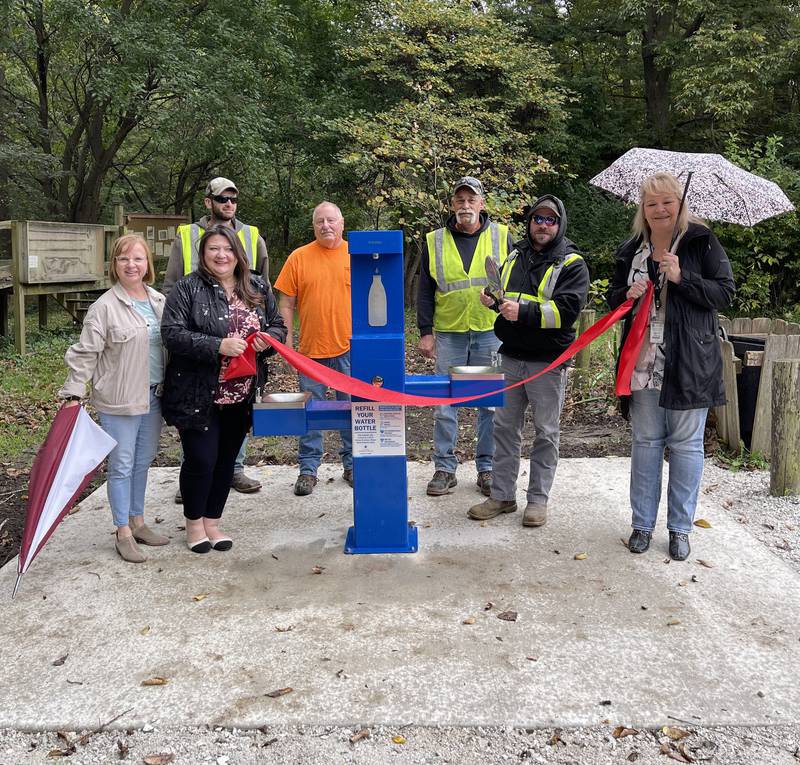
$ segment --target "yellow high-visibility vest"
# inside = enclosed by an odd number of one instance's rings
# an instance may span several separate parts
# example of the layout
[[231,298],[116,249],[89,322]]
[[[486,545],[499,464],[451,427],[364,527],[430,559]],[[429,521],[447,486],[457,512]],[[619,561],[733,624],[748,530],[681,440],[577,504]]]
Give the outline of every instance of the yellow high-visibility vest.
[[478,239],[468,275],[465,270],[453,236],[447,228],[441,228],[429,233],[427,239],[430,272],[436,282],[434,321],[434,330],[448,332],[487,331],[493,328],[497,314],[481,304],[479,294],[487,284],[485,260],[488,255],[502,268],[507,256],[508,226],[491,222]]
[[[522,304],[534,302],[540,304],[541,320],[541,329],[556,329],[562,327],[560,313],[555,302],[551,299],[559,276],[563,269],[573,263],[582,260],[581,255],[574,253],[562,260],[552,264],[545,272],[538,287],[536,296],[522,292],[509,292],[507,288],[513,269],[516,267],[518,259],[516,249],[509,257],[507,267],[503,275],[503,290],[506,298],[516,300]],[[524,264],[519,266],[524,269]]]
[[[184,275],[188,274],[197,269],[199,248],[199,241],[205,232],[197,223],[179,225],[177,232],[181,241],[184,271]],[[257,263],[257,244],[259,232],[256,226],[243,225],[241,229],[236,233],[242,244],[251,270],[255,271]]]

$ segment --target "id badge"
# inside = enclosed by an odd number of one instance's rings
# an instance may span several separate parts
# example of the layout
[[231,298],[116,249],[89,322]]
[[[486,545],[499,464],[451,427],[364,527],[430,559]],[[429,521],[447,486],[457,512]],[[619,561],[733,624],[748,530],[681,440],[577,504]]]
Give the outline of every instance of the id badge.
[[650,325],[650,344],[661,345],[664,341],[664,336],[665,324],[663,320],[653,320]]

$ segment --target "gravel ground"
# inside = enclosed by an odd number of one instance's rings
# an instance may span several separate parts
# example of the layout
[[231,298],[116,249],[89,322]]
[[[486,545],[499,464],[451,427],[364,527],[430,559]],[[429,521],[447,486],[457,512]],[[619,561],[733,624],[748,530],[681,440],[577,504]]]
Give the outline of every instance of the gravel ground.
[[[701,728],[675,719],[668,730],[621,730],[616,720],[603,727],[572,729],[435,728],[416,726],[397,728],[377,726],[359,734],[359,728],[279,727],[258,730],[176,729],[109,730],[81,736],[79,732],[40,733],[0,730],[0,765],[22,765],[47,762],[63,757],[72,765],[124,762],[163,765],[169,763],[207,765],[268,765],[272,763],[308,765],[337,765],[347,763],[378,765],[385,763],[483,765],[490,763],[559,763],[565,765],[600,765],[606,763],[708,762],[723,765],[800,765],[800,709],[795,724],[789,726]],[[703,487],[704,501],[714,501],[774,553],[800,574],[800,497],[770,498],[768,471],[732,472],[707,461]],[[122,718],[114,726],[125,725]]]

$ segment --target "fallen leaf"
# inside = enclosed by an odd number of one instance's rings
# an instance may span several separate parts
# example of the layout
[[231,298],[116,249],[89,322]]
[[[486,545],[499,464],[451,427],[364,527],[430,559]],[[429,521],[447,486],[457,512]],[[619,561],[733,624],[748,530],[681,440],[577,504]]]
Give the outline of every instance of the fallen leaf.
[[574,559],[577,560],[584,560],[588,558],[588,554],[585,552],[579,552],[574,555]]
[[683,742],[678,745],[678,750],[683,757],[685,758],[687,762],[693,762],[697,759],[689,753],[686,743],[687,742]]
[[68,654],[65,654],[52,662],[52,666],[63,666],[65,662],[68,657]]
[[166,765],[174,761],[175,755],[171,753],[156,753],[145,756],[144,761],[145,765]]
[[154,523],[159,524],[163,523],[164,519],[161,517],[156,516],[154,519]]
[[484,528],[488,526],[488,524],[486,521],[482,521],[479,526]]
[[709,569],[715,567],[713,566],[715,565],[708,561],[701,559],[697,559],[697,563]]
[[497,618],[501,620],[513,622],[517,620],[518,615],[517,611],[509,610],[497,614]]
[[358,732],[351,736],[349,740],[351,744],[354,744],[361,740],[369,737],[370,733],[368,729],[365,728],[358,731]]
[[66,757],[72,755],[73,751],[58,749],[59,748],[48,751],[47,758]]
[[276,554],[271,554],[271,557],[277,561],[279,560],[278,556],[274,555]]
[[336,672],[336,676],[341,679],[349,679],[349,675],[347,675],[344,671],[344,669],[341,669]]
[[612,736],[617,739],[623,738],[631,735],[635,735],[640,732],[636,729],[630,728],[623,726],[618,726],[613,730]]
[[285,687],[266,693],[265,696],[272,698],[277,698],[290,693],[294,690],[290,687]]
[[691,578],[691,582],[696,583],[700,581],[696,575],[692,575]]
[[537,662],[538,661],[538,657],[531,656],[527,656],[526,659],[529,661],[533,662]]
[[142,681],[141,684],[143,686],[162,686],[168,684],[169,680],[163,677],[156,676]]
[[275,626],[274,631],[275,631],[279,633],[284,633],[292,631],[294,629],[294,625],[290,625],[286,627]]
[[466,625],[470,625],[475,624],[475,620],[476,621],[474,617],[466,617],[462,622],[462,624]]
[[688,731],[678,728],[666,726],[661,728],[661,733],[666,736],[675,741],[682,739],[691,735]]
[[269,746],[277,742],[279,738],[272,738],[261,744],[262,748]]
[[681,621],[677,619],[671,619],[665,624],[668,626],[676,626],[681,624]]
[[116,745],[117,743],[118,757],[120,759],[124,759],[128,757],[129,751],[129,747],[127,743],[120,739],[117,739]]
[[612,702],[611,700],[603,700],[599,702],[600,705],[605,706],[609,706],[613,703]]
[[637,760],[639,757],[639,753],[635,751],[632,751],[627,757],[628,762],[633,762]]
[[143,627],[139,632],[140,635],[145,636],[149,633],[151,628],[148,624],[147,626]]
[[702,528],[707,529],[711,528],[711,523],[705,519],[701,518],[694,521],[694,525]]
[[548,745],[552,746],[556,746],[560,743],[566,746],[566,742],[564,742],[560,735],[561,733],[561,729],[555,729],[553,734],[548,741]]
[[204,599],[208,597],[208,593],[199,593],[201,594],[194,595],[192,598],[194,601],[199,602],[203,601]]
[[323,566],[315,565],[312,569],[312,574],[320,575],[325,569],[325,567]]
[[490,601],[484,605],[483,610],[486,611],[490,610],[495,606],[494,602]]
[[406,742],[406,738],[401,735],[397,735],[392,738],[392,742],[396,744],[405,744]]
[[684,587],[688,585],[688,582],[686,581],[679,581],[678,584],[678,586]]

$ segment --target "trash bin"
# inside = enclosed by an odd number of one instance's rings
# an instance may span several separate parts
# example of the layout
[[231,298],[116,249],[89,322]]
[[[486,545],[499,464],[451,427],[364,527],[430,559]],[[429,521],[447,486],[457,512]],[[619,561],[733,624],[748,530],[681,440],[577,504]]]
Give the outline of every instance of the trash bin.
[[741,372],[737,377],[737,386],[739,410],[740,436],[746,448],[750,449],[758,394],[762,365],[744,365],[746,351],[764,351],[766,337],[729,335],[728,340],[732,343],[735,355],[742,360]]

